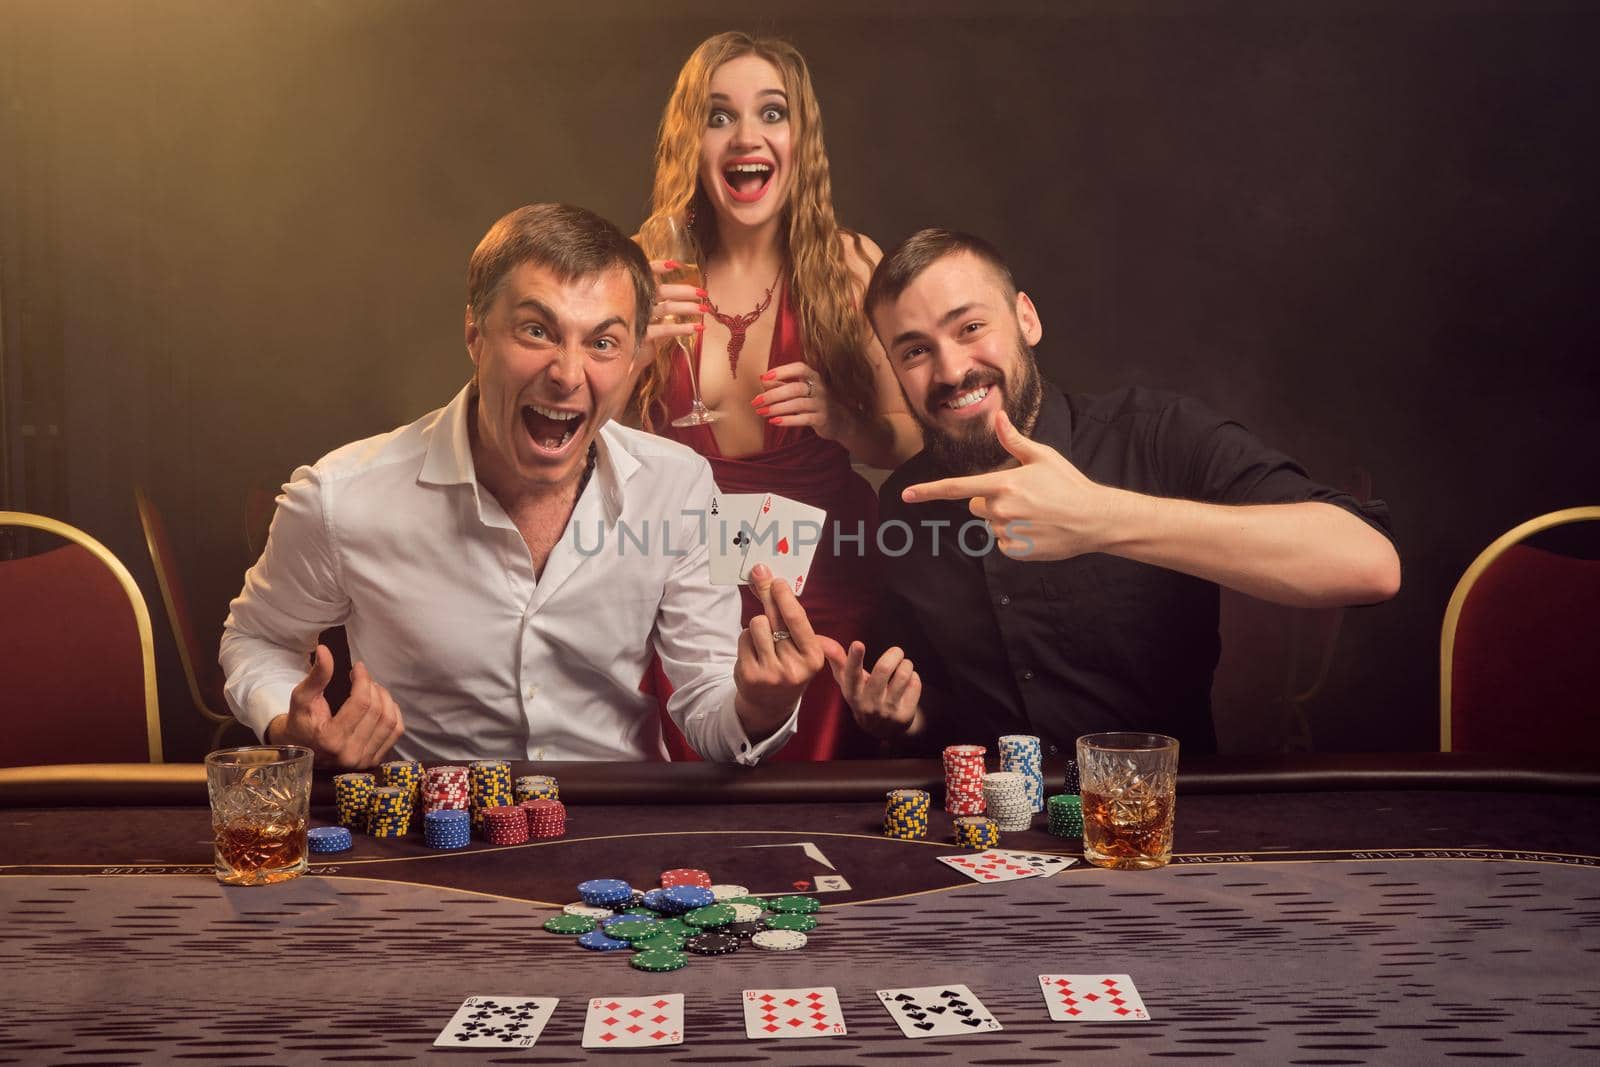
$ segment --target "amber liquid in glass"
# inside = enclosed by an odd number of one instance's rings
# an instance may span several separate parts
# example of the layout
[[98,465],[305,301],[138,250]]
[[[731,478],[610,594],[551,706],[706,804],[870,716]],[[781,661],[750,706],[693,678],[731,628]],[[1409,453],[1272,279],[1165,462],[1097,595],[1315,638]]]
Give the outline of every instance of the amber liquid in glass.
[[1172,849],[1175,801],[1172,794],[1153,791],[1125,793],[1117,797],[1086,791],[1082,795],[1085,855],[1096,865],[1114,869],[1149,869],[1166,865]]
[[288,880],[303,872],[306,862],[306,819],[286,816],[276,819],[214,823],[216,861],[219,881],[232,885],[264,885]]

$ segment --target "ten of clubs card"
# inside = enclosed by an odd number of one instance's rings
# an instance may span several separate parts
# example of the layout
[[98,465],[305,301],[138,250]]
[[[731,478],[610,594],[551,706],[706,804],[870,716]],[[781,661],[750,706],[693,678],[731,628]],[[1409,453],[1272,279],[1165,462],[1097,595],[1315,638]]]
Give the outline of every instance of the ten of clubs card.
[[534,1045],[554,1011],[559,998],[507,996],[474,996],[466,999],[433,1044],[439,1047],[487,1048],[522,1048]]

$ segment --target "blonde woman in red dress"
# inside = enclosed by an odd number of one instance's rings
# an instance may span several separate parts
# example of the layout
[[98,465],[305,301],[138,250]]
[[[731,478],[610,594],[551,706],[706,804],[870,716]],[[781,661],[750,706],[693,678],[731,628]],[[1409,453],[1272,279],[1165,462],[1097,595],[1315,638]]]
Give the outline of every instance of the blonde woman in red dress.
[[[657,358],[640,373],[632,401],[639,424],[691,446],[707,458],[723,493],[772,492],[827,510],[828,524],[804,588],[804,603],[815,630],[847,646],[863,634],[876,599],[876,496],[850,462],[891,469],[922,449],[920,432],[861,310],[862,293],[881,252],[871,240],[836,224],[820,113],[804,58],[790,44],[778,40],[724,32],[701,42],[683,67],[664,111],[658,138],[651,210],[638,238],[658,269],[679,251],[669,226],[686,226],[698,249],[703,287],[663,284],[657,317],[686,321],[652,326]],[[802,700],[799,733],[776,758],[794,760],[870,754],[875,746],[855,726],[830,671],[821,671]],[[701,397],[717,420],[704,425],[672,426],[694,404],[689,357],[671,336],[691,337]],[[744,619],[761,610],[755,596],[744,590]],[[864,538],[835,543],[834,530],[853,538],[859,528]]]

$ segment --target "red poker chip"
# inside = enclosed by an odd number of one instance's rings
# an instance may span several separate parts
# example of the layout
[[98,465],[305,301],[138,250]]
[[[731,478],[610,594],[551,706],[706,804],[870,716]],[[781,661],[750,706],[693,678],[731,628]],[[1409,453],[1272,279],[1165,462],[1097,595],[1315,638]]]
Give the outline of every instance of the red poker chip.
[[713,884],[711,877],[708,872],[700,869],[683,868],[664,871],[660,877],[660,883],[663,888],[672,888],[682,886],[696,886],[709,889]]

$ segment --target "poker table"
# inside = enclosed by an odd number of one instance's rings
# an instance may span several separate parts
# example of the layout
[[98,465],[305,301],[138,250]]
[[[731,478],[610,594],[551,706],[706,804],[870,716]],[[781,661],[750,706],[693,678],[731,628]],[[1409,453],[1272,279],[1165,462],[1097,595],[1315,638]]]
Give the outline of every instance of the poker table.
[[[272,887],[225,888],[214,881],[203,769],[192,765],[0,769],[0,1063],[394,1063],[478,1057],[496,1063],[560,1064],[651,1057],[674,1063],[928,1063],[1013,1065],[1177,1057],[1336,1065],[1520,1057],[1538,1063],[1595,1062],[1600,1036],[1600,769],[1583,756],[1517,762],[1456,754],[1185,759],[1180,777],[1174,862],[1158,871],[1107,871],[1079,863],[1054,876],[980,885],[934,859],[957,851],[936,794],[929,839],[905,842],[880,834],[885,790],[941,786],[936,762],[871,761],[747,768],[701,764],[514,764],[514,772],[555,774],[570,814],[563,839],[431,853],[419,840],[358,837],[352,851],[314,858],[310,874]],[[807,890],[824,903],[805,949],[692,958],[684,970],[654,975],[630,968],[626,953],[591,953],[541,928],[586,878],[618,877],[645,888],[676,867],[695,867],[760,894]],[[685,993],[684,1043],[627,1053],[579,1047],[589,997]],[[434,1048],[432,1042],[466,996],[557,996],[561,1000],[535,1047],[498,1051]],[[909,1040],[875,996],[877,989],[964,982],[1002,1025],[1001,1031]],[[742,989],[835,986],[848,1033],[809,1041],[746,1038]],[[1045,973],[1130,974],[1151,1016],[1148,1021],[1052,1022],[1036,977]],[[1003,835],[1001,847],[1077,855],[1076,845],[1038,829]],[[319,771],[312,823],[331,819],[331,788]]]

